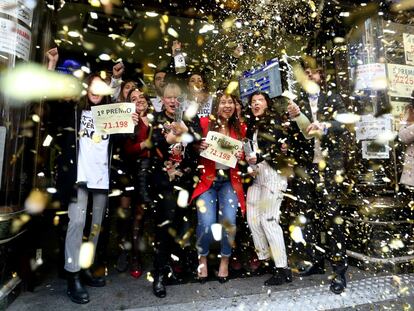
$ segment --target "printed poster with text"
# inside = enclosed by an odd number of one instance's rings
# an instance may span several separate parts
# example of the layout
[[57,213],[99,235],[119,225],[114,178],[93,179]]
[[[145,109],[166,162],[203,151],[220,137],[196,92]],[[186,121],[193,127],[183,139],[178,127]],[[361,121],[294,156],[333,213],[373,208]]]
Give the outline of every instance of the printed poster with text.
[[403,33],[403,41],[405,56],[405,60],[407,65],[414,65],[414,34]]
[[225,135],[218,132],[212,131],[208,131],[205,142],[209,144],[209,147],[200,153],[201,156],[216,162],[230,167],[235,168],[237,162],[236,153],[242,149],[242,142]]
[[92,113],[95,125],[95,128],[98,133],[107,134],[133,133],[135,126],[132,119],[132,113],[135,112],[135,103],[115,103],[117,104],[112,104],[93,106],[91,108]]
[[387,64],[388,73],[389,87],[388,95],[398,97],[410,97],[412,92],[414,88],[414,66],[401,65],[397,64]]

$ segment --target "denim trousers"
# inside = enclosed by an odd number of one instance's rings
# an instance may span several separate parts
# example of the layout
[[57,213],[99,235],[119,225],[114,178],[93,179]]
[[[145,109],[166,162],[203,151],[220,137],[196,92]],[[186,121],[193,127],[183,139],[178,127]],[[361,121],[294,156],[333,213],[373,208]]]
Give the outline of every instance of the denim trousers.
[[197,232],[197,248],[200,256],[207,256],[209,253],[209,248],[213,238],[211,227],[212,224],[219,223],[222,225],[221,241],[221,256],[228,257],[231,255],[232,243],[233,245],[236,232],[236,217],[238,206],[238,197],[232,186],[228,176],[225,176],[217,174],[217,175],[210,189],[200,195],[197,201],[197,213],[198,219]]

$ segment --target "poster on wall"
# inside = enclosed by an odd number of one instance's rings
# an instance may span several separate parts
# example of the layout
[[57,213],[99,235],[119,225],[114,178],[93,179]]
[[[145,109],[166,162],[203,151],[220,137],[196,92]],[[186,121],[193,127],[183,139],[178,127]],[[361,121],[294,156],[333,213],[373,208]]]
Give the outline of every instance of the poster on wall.
[[392,115],[397,118],[399,118],[399,119],[403,117],[405,108],[409,102],[410,101],[402,101],[392,100],[391,98],[390,103],[392,107]]
[[414,34],[403,33],[403,43],[404,47],[405,61],[407,65],[414,65]]
[[397,64],[387,64],[388,73],[389,87],[388,94],[389,96],[402,97],[410,97],[412,92],[414,88],[414,66],[401,65]]
[[27,1],[21,0],[2,0],[0,3],[0,13],[6,14],[15,18],[24,23],[28,26],[31,27],[33,16],[33,9],[28,7],[26,4]]
[[372,89],[378,89],[379,85],[383,85],[383,81],[386,79],[386,75],[385,64],[377,63],[370,64],[358,65],[355,72],[356,75],[355,90]]
[[363,159],[389,159],[390,155],[390,147],[387,145],[382,144],[378,144],[373,141],[365,140],[367,141],[362,141],[362,155]]
[[0,52],[3,52],[18,56],[19,57],[26,61],[29,60],[30,51],[31,43],[31,31],[13,21],[4,18],[0,18]]
[[392,131],[392,115],[386,114],[379,117],[375,117],[372,115],[365,115],[361,116],[361,120],[355,124],[356,138],[358,141],[363,140],[374,140],[378,138],[381,134]]
[[271,99],[272,98],[282,95],[282,88],[281,77],[278,59],[273,59],[266,62],[260,67],[249,71],[245,71],[239,81],[240,98],[244,104],[247,104],[248,99],[251,94],[259,90],[268,93]]

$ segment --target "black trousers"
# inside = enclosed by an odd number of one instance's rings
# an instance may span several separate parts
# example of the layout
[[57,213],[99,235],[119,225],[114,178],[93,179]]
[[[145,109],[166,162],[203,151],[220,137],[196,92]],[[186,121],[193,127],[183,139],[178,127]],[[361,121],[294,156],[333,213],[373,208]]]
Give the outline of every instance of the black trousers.
[[189,210],[189,207],[183,208],[177,206],[178,190],[173,187],[180,184],[178,181],[174,181],[170,182],[166,172],[160,171],[155,171],[154,174],[155,179],[153,184],[154,188],[155,211],[155,244],[154,267],[156,271],[162,271],[171,261],[171,255],[173,254],[178,257],[182,263],[184,261],[182,248],[177,244],[185,233],[182,229],[189,226],[187,226],[189,220],[186,216]]
[[[301,178],[297,178],[293,180],[292,191],[297,198],[294,211],[297,216],[302,215],[306,218],[306,223],[302,225],[302,232],[306,245],[299,243],[297,246],[305,252],[309,260],[315,264],[321,264],[326,257],[330,262],[334,271],[339,274],[343,273],[347,270],[346,240],[344,226],[344,221],[341,216],[341,200],[343,197],[343,192],[340,186],[335,180],[335,172],[332,170],[326,170],[319,172],[317,166],[312,166],[307,171],[309,179]],[[324,244],[322,244],[321,236],[321,232],[326,232]]]

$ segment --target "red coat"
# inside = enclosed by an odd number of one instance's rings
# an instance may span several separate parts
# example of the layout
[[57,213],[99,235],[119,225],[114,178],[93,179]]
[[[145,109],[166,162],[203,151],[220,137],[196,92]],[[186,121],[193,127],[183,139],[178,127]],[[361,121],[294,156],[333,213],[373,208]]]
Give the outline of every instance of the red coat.
[[[203,157],[200,157],[199,165],[203,166],[202,167],[202,172],[199,183],[197,185],[192,195],[191,201],[193,200],[205,192],[210,189],[216,176],[216,171],[215,162],[210,160]],[[245,214],[246,208],[245,197],[244,193],[241,179],[239,171],[237,164],[234,169],[230,167],[230,180],[233,187],[237,195],[239,203],[240,208],[243,215]],[[208,132],[209,119],[208,117],[200,118],[200,124],[202,129],[203,137],[206,137]],[[241,125],[241,133],[243,139],[246,133],[246,126],[243,122]],[[230,137],[237,139],[237,135],[233,129],[230,129]]]

